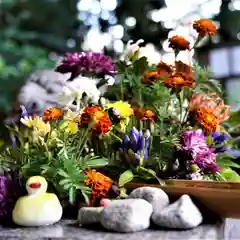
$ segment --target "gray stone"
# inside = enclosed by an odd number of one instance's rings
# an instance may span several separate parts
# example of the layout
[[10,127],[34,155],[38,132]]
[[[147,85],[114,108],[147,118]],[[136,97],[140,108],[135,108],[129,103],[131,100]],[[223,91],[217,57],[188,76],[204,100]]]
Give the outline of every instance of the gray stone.
[[131,198],[141,198],[149,202],[153,207],[153,212],[159,213],[157,212],[159,212],[169,204],[169,198],[168,196],[162,189],[153,187],[141,187],[134,190],[130,193],[128,197]]
[[120,232],[134,232],[143,230],[147,229],[150,225],[150,219],[153,210],[152,205],[143,199],[125,199],[123,200],[113,200],[101,213],[101,223],[103,227],[109,230]]
[[201,212],[199,210],[188,195],[183,195],[182,197],[175,202],[169,205],[160,212],[153,212],[152,217],[153,222],[157,225],[164,227],[176,229],[189,229],[194,228],[201,224],[203,219]]
[[81,207],[78,213],[78,222],[83,225],[88,225],[98,223],[100,223],[100,215],[103,209],[103,207]]

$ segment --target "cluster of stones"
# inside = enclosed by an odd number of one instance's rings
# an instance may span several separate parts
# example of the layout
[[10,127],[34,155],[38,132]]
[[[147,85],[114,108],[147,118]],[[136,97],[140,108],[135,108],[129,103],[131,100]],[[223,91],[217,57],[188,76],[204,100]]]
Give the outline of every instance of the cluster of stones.
[[194,228],[201,224],[203,220],[202,215],[200,211],[188,195],[183,195],[175,202],[170,204],[168,195],[162,189],[151,187],[142,187],[136,189],[131,192],[127,199],[115,200],[112,201],[104,207],[84,207],[79,210],[78,217],[78,222],[82,225],[100,224],[107,230],[118,232],[132,232],[141,231],[149,228],[152,223],[162,228],[179,229],[189,229]]

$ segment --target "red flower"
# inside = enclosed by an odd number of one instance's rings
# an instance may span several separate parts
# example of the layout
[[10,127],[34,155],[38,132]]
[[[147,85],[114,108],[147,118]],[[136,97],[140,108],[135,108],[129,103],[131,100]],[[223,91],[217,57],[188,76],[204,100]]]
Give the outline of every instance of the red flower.
[[85,173],[88,177],[88,179],[84,181],[84,184],[90,186],[92,190],[89,200],[90,200],[90,205],[93,206],[97,205],[100,200],[104,198],[107,198],[109,195],[110,188],[112,187],[113,182],[112,180],[101,173],[96,171],[97,170],[86,170]]
[[149,71],[151,72],[146,72],[143,77],[142,80],[143,83],[146,84],[152,84],[158,81],[160,78],[158,71]]
[[135,116],[138,120],[145,121],[150,121],[154,123],[156,122],[156,117],[154,113],[154,112],[149,109],[141,108],[135,108],[134,111]]
[[169,47],[174,49],[175,50],[189,50],[190,48],[190,42],[185,39],[184,37],[176,35],[169,39]]
[[102,109],[98,106],[93,106],[91,107],[86,107],[81,115],[80,124],[81,126],[86,127],[90,124],[92,123],[93,124],[92,128],[96,133],[100,134],[104,134],[110,131],[110,128],[112,124],[109,117],[105,111],[101,110]]
[[171,88],[193,88],[195,86],[195,82],[193,77],[191,75],[187,75],[182,73],[177,73],[173,75],[172,75],[169,77],[165,79],[164,78],[164,83],[166,87]]
[[43,119],[44,121],[59,120],[64,114],[64,110],[62,109],[52,108],[47,109],[46,111],[44,111],[43,115]]
[[201,20],[194,21],[193,26],[193,27],[199,34],[199,35],[203,36],[210,35],[215,35],[217,30],[216,31],[216,26],[211,20],[207,19],[199,19]]

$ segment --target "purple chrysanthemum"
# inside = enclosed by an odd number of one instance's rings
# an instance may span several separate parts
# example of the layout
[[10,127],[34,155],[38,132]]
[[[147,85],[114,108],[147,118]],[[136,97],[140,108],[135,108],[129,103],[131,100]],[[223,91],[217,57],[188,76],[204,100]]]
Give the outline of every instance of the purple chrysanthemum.
[[60,64],[60,65],[56,67],[56,71],[62,73],[67,73],[71,72],[71,78],[68,80],[72,80],[75,78],[80,74],[88,74],[103,75],[101,76],[107,75],[111,75],[115,74],[115,67],[113,63],[110,58],[106,56],[102,53],[86,52],[76,52],[74,53],[67,53],[66,55]]
[[4,175],[5,176],[0,176],[0,224],[3,224],[8,225],[12,223],[12,212],[15,204],[18,198],[26,194],[25,184],[24,186],[23,181],[19,176],[18,173],[14,171],[15,172],[9,172]]
[[190,131],[185,131],[183,134],[183,139],[182,150],[192,154],[194,156],[198,153],[205,151],[208,151],[208,146],[206,143],[206,138],[202,130],[194,130]]
[[216,154],[214,153],[215,149],[210,147],[206,142],[206,138],[202,130],[194,130],[190,131],[184,131],[183,136],[182,151],[186,153],[192,157],[191,162],[192,164],[196,164],[202,172],[207,173],[215,173],[219,171],[219,167],[217,163],[216,162]]
[[217,163],[216,162],[216,154],[214,153],[214,149],[210,148],[208,148],[208,151],[205,151],[197,153],[195,157],[193,158],[192,163],[197,165],[201,171],[202,171],[205,173],[213,173],[213,174],[219,171],[220,169]]

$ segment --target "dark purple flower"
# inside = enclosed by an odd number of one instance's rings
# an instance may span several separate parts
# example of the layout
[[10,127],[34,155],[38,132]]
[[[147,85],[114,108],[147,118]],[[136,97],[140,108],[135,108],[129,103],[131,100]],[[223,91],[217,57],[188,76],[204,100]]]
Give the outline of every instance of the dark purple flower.
[[111,75],[115,74],[115,67],[110,58],[106,56],[102,53],[88,52],[77,52],[73,53],[67,53],[63,60],[62,61],[59,66],[56,67],[56,71],[62,73],[68,73],[70,72],[72,74],[69,80],[73,80],[75,78],[80,74],[88,74],[103,75],[101,76],[107,75]]
[[210,147],[206,142],[206,138],[202,130],[192,130],[190,131],[186,131],[183,133],[182,150],[182,151],[190,156],[192,164],[196,164],[199,169],[204,173],[213,173],[213,174],[219,171],[219,167],[216,162],[216,156],[215,149]]
[[13,171],[11,172],[6,172],[4,176],[0,176],[0,224],[6,224],[4,225],[12,224],[12,212],[16,202],[18,198],[26,194],[26,192],[25,185],[23,180],[19,175],[17,171]]
[[212,132],[212,137],[215,144],[218,145],[226,143],[227,140],[231,137],[230,134],[229,134],[225,132],[214,132],[213,134]]
[[144,160],[147,160],[148,158],[149,149],[150,141],[150,132],[147,130],[144,134],[140,131],[139,131],[134,127],[133,127],[130,132],[129,136],[125,135],[123,139],[122,146],[119,148],[121,149],[126,152],[127,152],[130,150],[134,153],[136,154],[136,158],[139,159],[140,159],[142,156]]
[[199,168],[199,169],[205,173],[210,173],[214,174],[220,170],[220,168],[216,162],[216,154],[214,153],[214,149],[210,148],[209,147],[208,151],[205,151],[197,153],[197,155],[193,158],[192,163],[192,164],[196,164]]
[[232,148],[229,146],[221,146],[219,147],[215,147],[215,153],[225,153],[231,151]]

